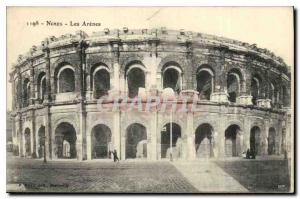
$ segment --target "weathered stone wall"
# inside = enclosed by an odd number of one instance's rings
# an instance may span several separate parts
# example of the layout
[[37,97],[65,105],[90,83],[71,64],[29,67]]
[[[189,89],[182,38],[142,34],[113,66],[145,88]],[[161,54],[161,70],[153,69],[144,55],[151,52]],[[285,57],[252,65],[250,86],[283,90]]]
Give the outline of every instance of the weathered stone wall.
[[[158,30],[108,31],[96,33],[89,38],[84,32],[79,32],[74,35],[66,35],[59,38],[50,37],[43,42],[41,46],[34,46],[28,54],[19,58],[19,62],[11,74],[11,81],[13,85],[13,110],[14,124],[13,143],[18,146],[19,154],[25,157],[25,142],[24,133],[26,128],[30,129],[31,143],[31,153],[37,153],[39,140],[38,131],[43,125],[46,130],[46,152],[48,158],[55,158],[55,129],[62,122],[70,123],[76,131],[76,140],[77,158],[81,160],[91,159],[91,132],[93,127],[98,124],[105,124],[112,132],[112,143],[122,159],[125,159],[126,128],[131,124],[136,123],[142,124],[147,129],[147,159],[160,159],[161,128],[169,121],[169,114],[157,112],[119,111],[101,112],[97,109],[93,91],[93,72],[98,66],[107,67],[110,78],[110,86],[109,95],[127,95],[127,70],[133,65],[137,64],[142,68],[145,74],[145,87],[148,95],[152,94],[159,95],[163,88],[163,70],[170,65],[175,65],[181,72],[181,90],[197,90],[197,73],[201,68],[212,72],[213,80],[211,98],[209,102],[199,102],[201,107],[198,112],[175,113],[173,119],[181,128],[182,150],[182,159],[195,159],[195,132],[198,126],[204,123],[208,123],[213,127],[214,145],[213,151],[216,157],[224,157],[224,133],[228,126],[234,124],[239,126],[243,152],[250,147],[250,132],[252,127],[256,126],[260,128],[261,134],[261,155],[267,154],[269,128],[273,127],[276,131],[276,155],[291,147],[288,141],[281,140],[291,138],[291,133],[283,107],[290,107],[290,75],[283,61],[268,51],[255,46],[232,40],[196,33],[180,31],[168,31],[163,29]],[[58,93],[58,74],[61,68],[67,64],[73,68],[75,76],[75,91],[71,93]],[[230,71],[235,71],[239,76],[240,89],[236,103],[228,103],[227,76]],[[260,80],[258,102],[256,106],[251,103],[251,81],[254,76]],[[23,83],[27,78],[30,83],[29,106],[23,104],[24,97]],[[46,87],[44,101],[40,95],[40,86],[41,73],[46,77]],[[275,99],[271,105],[271,83],[274,87]],[[286,138],[282,138],[282,131],[286,132]]]

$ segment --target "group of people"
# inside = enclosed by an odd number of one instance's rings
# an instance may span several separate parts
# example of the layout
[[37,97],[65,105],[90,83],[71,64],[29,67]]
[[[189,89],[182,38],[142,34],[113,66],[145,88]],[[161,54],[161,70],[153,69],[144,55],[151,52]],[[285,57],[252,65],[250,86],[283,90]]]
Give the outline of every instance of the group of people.
[[246,159],[255,159],[256,155],[256,154],[255,150],[251,148],[251,150],[249,149],[247,149],[246,155]]

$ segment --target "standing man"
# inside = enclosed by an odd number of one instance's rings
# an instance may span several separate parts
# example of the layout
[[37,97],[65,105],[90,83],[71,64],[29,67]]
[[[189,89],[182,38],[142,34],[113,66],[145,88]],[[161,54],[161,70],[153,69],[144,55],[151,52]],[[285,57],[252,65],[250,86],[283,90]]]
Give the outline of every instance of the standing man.
[[119,157],[118,159],[116,148],[113,152],[114,162],[118,161],[119,163]]

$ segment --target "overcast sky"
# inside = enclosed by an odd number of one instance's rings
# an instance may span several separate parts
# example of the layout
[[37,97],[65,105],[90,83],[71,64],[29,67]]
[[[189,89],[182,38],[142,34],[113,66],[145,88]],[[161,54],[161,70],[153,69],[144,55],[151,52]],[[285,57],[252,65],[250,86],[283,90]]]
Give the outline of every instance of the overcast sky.
[[[246,8],[232,7],[223,8],[219,7],[187,7],[183,8],[173,7],[165,7],[161,8],[157,7],[140,8],[136,7],[130,8],[118,8],[76,7],[68,8],[64,7],[36,8],[25,7],[19,8],[13,7],[7,9],[7,72],[10,72],[12,63],[16,62],[18,55],[26,52],[30,49],[32,45],[39,45],[42,40],[47,37],[52,35],[57,36],[67,33],[75,33],[76,30],[82,30],[89,34],[95,31],[101,31],[105,28],[120,28],[127,27],[130,29],[166,27],[168,29],[182,29],[216,35],[251,43],[256,43],[258,47],[270,49],[276,55],[282,57],[287,64],[293,67],[293,11],[291,7],[279,8],[281,7],[250,7]],[[37,26],[26,26],[27,22],[38,20],[40,23],[48,20],[55,22],[69,23],[70,21],[82,23],[83,21],[92,22],[98,22],[103,25],[99,27],[81,27],[61,26],[57,27]],[[11,93],[10,84],[7,84],[7,94],[8,109],[11,109]]]

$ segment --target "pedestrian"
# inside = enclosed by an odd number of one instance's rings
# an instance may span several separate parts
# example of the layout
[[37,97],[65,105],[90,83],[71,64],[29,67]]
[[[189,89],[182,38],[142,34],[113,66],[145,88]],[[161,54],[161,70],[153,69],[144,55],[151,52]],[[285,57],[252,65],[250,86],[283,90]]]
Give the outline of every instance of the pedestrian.
[[246,154],[246,159],[250,159],[250,149],[248,147]]
[[113,152],[114,162],[118,161],[119,163],[119,157],[118,159],[116,148]]

